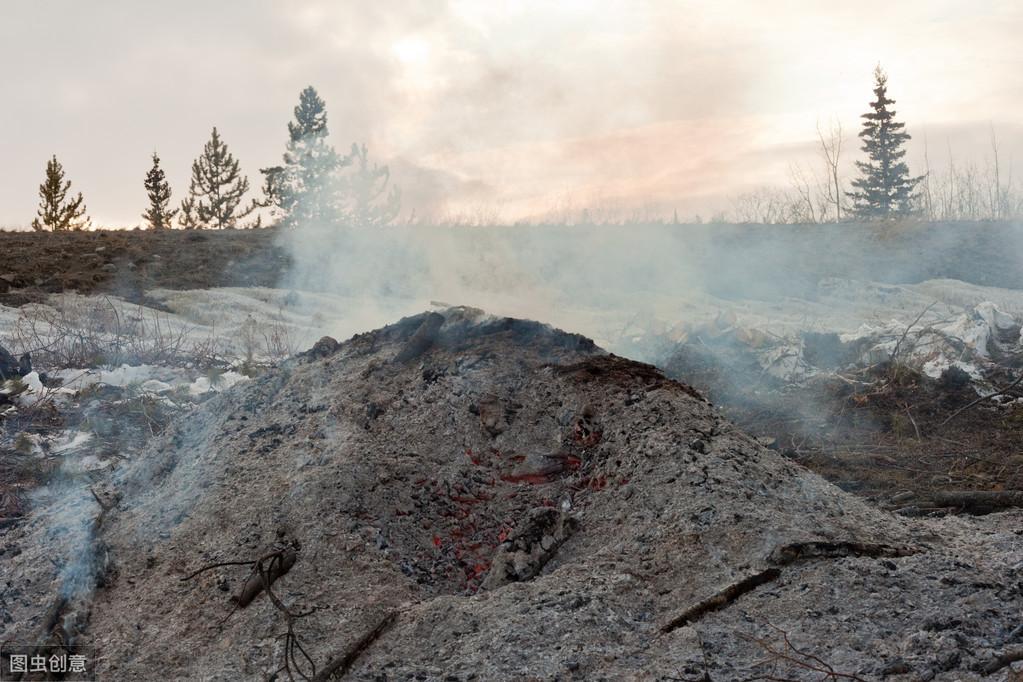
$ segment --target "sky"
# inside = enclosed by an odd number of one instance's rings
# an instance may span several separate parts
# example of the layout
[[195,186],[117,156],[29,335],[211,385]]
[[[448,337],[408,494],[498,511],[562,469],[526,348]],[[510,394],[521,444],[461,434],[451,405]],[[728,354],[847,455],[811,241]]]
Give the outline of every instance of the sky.
[[332,143],[340,150],[365,142],[373,159],[388,165],[403,194],[403,211],[423,219],[475,216],[493,220],[531,219],[582,210],[711,217],[744,192],[790,184],[793,166],[817,173],[816,123],[840,121],[847,138],[843,166],[851,177],[859,119],[872,97],[872,71],[879,62],[889,74],[889,94],[912,139],[908,161],[920,172],[925,138],[932,168],[949,159],[988,163],[994,131],[1002,165],[1023,160],[1023,68],[1023,4],[1016,0],[918,0],[829,3],[807,0],[738,1],[580,0],[369,2],[262,1],[174,2],[0,2],[0,226],[27,226],[34,215],[47,158],[57,154],[75,191],[82,191],[95,225],[136,226],[147,201],[142,182],[154,150],[160,154],[177,201],[187,188],[190,167],[215,125],[247,174],[255,195],[262,181],[258,169],[279,163],[299,91],[313,84],[326,102]]

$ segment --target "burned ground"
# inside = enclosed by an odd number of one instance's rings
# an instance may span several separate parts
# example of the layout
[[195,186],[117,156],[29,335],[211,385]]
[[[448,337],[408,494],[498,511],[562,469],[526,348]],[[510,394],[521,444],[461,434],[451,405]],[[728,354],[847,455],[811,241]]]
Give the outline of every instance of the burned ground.
[[47,294],[74,290],[83,294],[108,293],[140,301],[148,288],[199,289],[221,286],[275,286],[289,263],[286,253],[275,246],[276,229],[254,230],[199,231],[105,230],[54,233],[48,232],[0,232],[0,304],[10,306],[44,300]]
[[[1003,399],[984,402],[949,418],[979,397],[968,375],[954,368],[935,379],[906,364],[887,362],[843,372],[838,368],[849,368],[859,351],[835,343],[836,335],[823,335],[805,348],[805,357],[830,371],[803,383],[788,383],[766,373],[745,345],[726,338],[711,346],[694,343],[682,345],[669,352],[662,365],[668,375],[689,380],[722,408],[723,414],[776,451],[812,469],[845,490],[910,512],[937,493],[956,491],[995,491],[1023,489],[1023,401],[1023,389],[1011,388]],[[995,385],[1010,385],[1020,357],[1004,357],[988,377]]]
[[[743,224],[669,225],[514,226],[515,242],[533,245],[529,262],[545,278],[579,265],[565,260],[579,250],[580,241],[626,238],[629,244],[659,244],[681,272],[690,271],[705,289],[724,298],[761,297],[765,300],[813,295],[820,279],[835,277],[896,284],[943,278],[992,287],[1023,288],[1023,268],[1020,258],[1023,228],[1014,222],[977,222],[923,223],[913,221],[903,224],[754,225]],[[187,289],[226,286],[276,286],[290,264],[286,250],[278,247],[277,229],[247,230],[103,230],[60,233],[0,230],[0,304],[12,306],[56,292],[105,293],[134,296],[141,290],[154,288]],[[622,263],[605,253],[602,265],[611,269],[609,283],[629,291],[606,291],[607,296],[628,296],[642,305],[641,294],[666,293],[673,272],[629,268],[627,277],[613,270]],[[507,231],[506,226],[480,227],[475,232],[489,238]],[[417,225],[417,229],[445,239],[449,228]]]
[[[39,604],[60,603],[64,594],[64,622],[77,622],[79,640],[96,646],[102,679],[287,679],[287,667],[316,679],[819,679],[829,666],[851,679],[978,679],[1001,664],[1023,637],[1017,615],[1023,605],[1019,513],[1009,512],[980,518],[905,519],[877,510],[738,431],[689,387],[663,377],[651,367],[603,353],[586,339],[530,322],[492,318],[464,308],[407,319],[334,347],[324,341],[318,351],[207,401],[186,419],[175,423],[98,492],[98,501],[78,508],[88,520],[103,516],[92,549],[100,545],[105,558],[72,555],[50,525],[70,509],[68,498],[48,501],[4,541],[13,589],[3,596],[10,617],[3,636],[33,640],[49,625]],[[262,558],[271,592],[235,608],[251,590],[253,565],[216,565]],[[67,586],[75,586],[78,620],[67,618]]]
[[[1015,379],[1020,315],[1010,295],[941,281],[911,292],[895,286],[831,281],[808,300],[828,307],[828,287],[917,302],[944,287],[962,298],[991,295],[1014,319],[994,334],[981,385],[964,371],[931,379],[914,363],[863,362],[877,350],[816,325],[793,345],[730,316],[726,301],[713,301],[724,330],[710,335],[695,315],[687,342],[652,332],[658,352],[638,354],[659,367],[608,354],[585,337],[462,308],[425,313],[339,344],[330,338],[246,384],[189,398],[102,385],[65,395],[66,406],[7,398],[0,517],[6,586],[0,586],[0,639],[6,642],[78,641],[96,646],[102,679],[269,679],[350,677],[356,679],[820,679],[834,672],[848,679],[1007,679],[1012,659],[1023,656],[1020,512],[990,505],[989,493],[1019,504],[1021,392],[979,404],[947,423],[946,418],[984,392]],[[34,266],[3,263],[0,297],[15,305],[70,288],[146,301],[145,289],[276,282],[282,265],[268,231],[216,233],[4,235],[12,243],[47,245]],[[72,457],[31,441],[81,431],[104,469],[68,471]],[[770,363],[787,361],[790,345],[814,372],[795,382],[775,376]],[[991,272],[997,284],[1013,284],[1005,257]],[[942,494],[974,492],[970,509]],[[69,259],[80,248],[96,257]]]

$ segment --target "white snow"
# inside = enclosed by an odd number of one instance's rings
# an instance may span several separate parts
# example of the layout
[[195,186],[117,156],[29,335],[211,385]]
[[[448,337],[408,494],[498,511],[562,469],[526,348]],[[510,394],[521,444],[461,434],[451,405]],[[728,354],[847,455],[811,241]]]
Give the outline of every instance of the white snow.
[[33,371],[21,378],[21,381],[27,388],[15,398],[22,406],[31,406],[36,404],[44,398],[46,390],[42,383],[38,371]]
[[209,376],[201,376],[196,378],[188,387],[189,394],[193,396],[197,396],[211,392],[218,392],[226,390],[241,382],[248,380],[248,377],[239,373],[233,371],[229,371],[219,375],[214,380]]
[[[536,318],[591,337],[610,350],[651,360],[643,355],[659,339],[661,344],[732,334],[759,354],[765,371],[776,376],[796,378],[814,370],[802,360],[801,332],[836,332],[843,341],[864,341],[864,361],[882,361],[891,353],[910,324],[924,312],[900,347],[900,360],[911,362],[933,375],[954,364],[977,378],[990,359],[992,349],[1014,335],[1007,348],[1023,343],[1019,332],[1012,334],[1023,319],[1023,291],[985,287],[942,278],[905,286],[834,278],[822,280],[811,297],[764,300],[720,298],[698,290],[653,292],[627,310],[618,305],[600,309],[569,301],[533,301],[513,298],[449,301],[453,304],[478,305],[493,314]],[[275,339],[291,351],[305,350],[324,334],[342,339],[430,308],[429,291],[420,299],[399,298],[368,300],[323,293],[264,288],[218,288],[186,291],[156,290],[148,293],[171,312],[146,310],[118,299],[61,294],[51,297],[50,306],[115,306],[126,319],[159,320],[164,335],[180,334],[184,348],[201,343],[236,365],[248,360],[267,361]],[[225,372],[216,380],[188,367],[122,366],[98,370],[65,370],[55,373],[76,390],[97,382],[164,396],[180,386],[192,397],[227,388],[244,379],[238,372]],[[0,337],[14,322],[20,311],[0,306]],[[38,399],[38,392],[27,392],[26,400]]]
[[93,434],[88,432],[80,431],[66,433],[56,440],[51,447],[51,451],[55,453],[63,453],[73,451],[79,448],[92,440]]

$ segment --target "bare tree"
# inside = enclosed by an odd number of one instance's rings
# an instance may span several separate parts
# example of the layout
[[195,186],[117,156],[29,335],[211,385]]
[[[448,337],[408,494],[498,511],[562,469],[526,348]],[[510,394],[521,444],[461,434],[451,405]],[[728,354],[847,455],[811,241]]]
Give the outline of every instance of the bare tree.
[[994,220],[1011,220],[1019,218],[1022,206],[1020,194],[1013,188],[1012,165],[1004,163],[993,128],[990,134],[991,154],[979,162],[956,160],[949,141],[947,167],[940,172],[933,171],[930,166],[928,150],[926,146],[924,156],[927,172],[919,199],[921,206],[929,219],[955,221]]
[[995,130],[992,123],[990,127],[990,140],[992,152],[992,160],[989,170],[989,184],[988,197],[991,219],[996,220],[1012,219],[1014,211],[1012,205],[1012,170],[1011,159],[1007,172],[1007,177],[1005,183],[1002,182],[1002,168]]
[[732,221],[739,223],[766,224],[786,224],[807,222],[806,212],[800,197],[774,187],[763,187],[737,195],[732,201]]
[[827,175],[826,194],[828,204],[833,207],[835,222],[841,221],[842,215],[844,193],[842,189],[839,169],[843,143],[843,131],[841,123],[837,118],[832,117],[828,124],[827,130],[822,130],[821,124],[818,119],[816,128],[822,156],[825,162]]
[[[818,223],[826,220],[827,206],[825,202],[820,201],[821,197],[819,182],[799,164],[791,164],[789,170],[791,183],[798,199],[792,207],[792,214],[793,222],[804,223]],[[823,204],[818,211],[818,203]]]
[[932,187],[932,173],[929,158],[929,147],[927,135],[925,127],[923,135],[924,139],[924,157],[925,171],[922,183],[923,187],[921,194],[924,214],[927,220],[935,220]]

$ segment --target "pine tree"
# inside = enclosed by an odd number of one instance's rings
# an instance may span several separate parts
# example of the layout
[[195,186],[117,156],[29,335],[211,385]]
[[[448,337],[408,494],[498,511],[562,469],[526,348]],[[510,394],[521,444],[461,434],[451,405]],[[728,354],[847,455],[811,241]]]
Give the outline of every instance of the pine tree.
[[178,220],[181,227],[186,230],[197,229],[202,229],[204,226],[199,223],[196,207],[196,198],[190,195],[181,202],[179,219]]
[[148,222],[151,229],[170,229],[173,218],[178,213],[178,209],[168,210],[171,194],[171,190],[163,170],[160,166],[160,160],[155,151],[152,156],[153,166],[147,173],[144,184],[150,203],[149,208],[144,212],[142,217]]
[[244,209],[239,209],[243,197],[250,187],[247,178],[241,175],[240,165],[222,141],[215,126],[209,140],[204,147],[202,155],[193,162],[189,196],[182,202],[179,223],[187,229],[229,229],[238,227],[238,222],[250,214],[258,206],[254,202]]
[[261,169],[265,179],[263,189],[265,198],[263,205],[274,206],[283,224],[290,226],[330,222],[337,219],[337,187],[334,172],[349,163],[349,159],[341,158],[327,141],[328,130],[325,104],[313,87],[309,85],[300,94],[299,103],[294,109],[294,121],[288,123],[289,138],[283,158],[284,165]]
[[911,177],[907,165],[903,159],[906,153],[903,144],[911,138],[904,130],[905,125],[894,120],[895,111],[888,108],[895,102],[887,97],[887,76],[878,65],[874,71],[876,100],[870,103],[872,110],[862,116],[864,123],[859,136],[863,141],[862,151],[866,152],[869,160],[865,162],[856,161],[861,176],[851,182],[856,191],[845,193],[854,201],[852,209],[855,216],[866,219],[883,219],[906,215],[912,212],[913,191],[923,176]]
[[90,219],[87,215],[83,197],[80,191],[74,199],[68,199],[67,194],[72,182],[64,180],[64,170],[55,155],[47,163],[45,180],[39,187],[40,205],[32,225],[33,229],[39,231],[43,230],[62,231],[87,229],[90,225]]
[[366,145],[353,144],[350,157],[353,161],[353,168],[346,178],[344,189],[344,195],[347,201],[344,218],[348,223],[360,227],[385,225],[390,223],[399,215],[401,203],[400,189],[395,186],[389,186],[390,176],[388,166],[369,165]]

